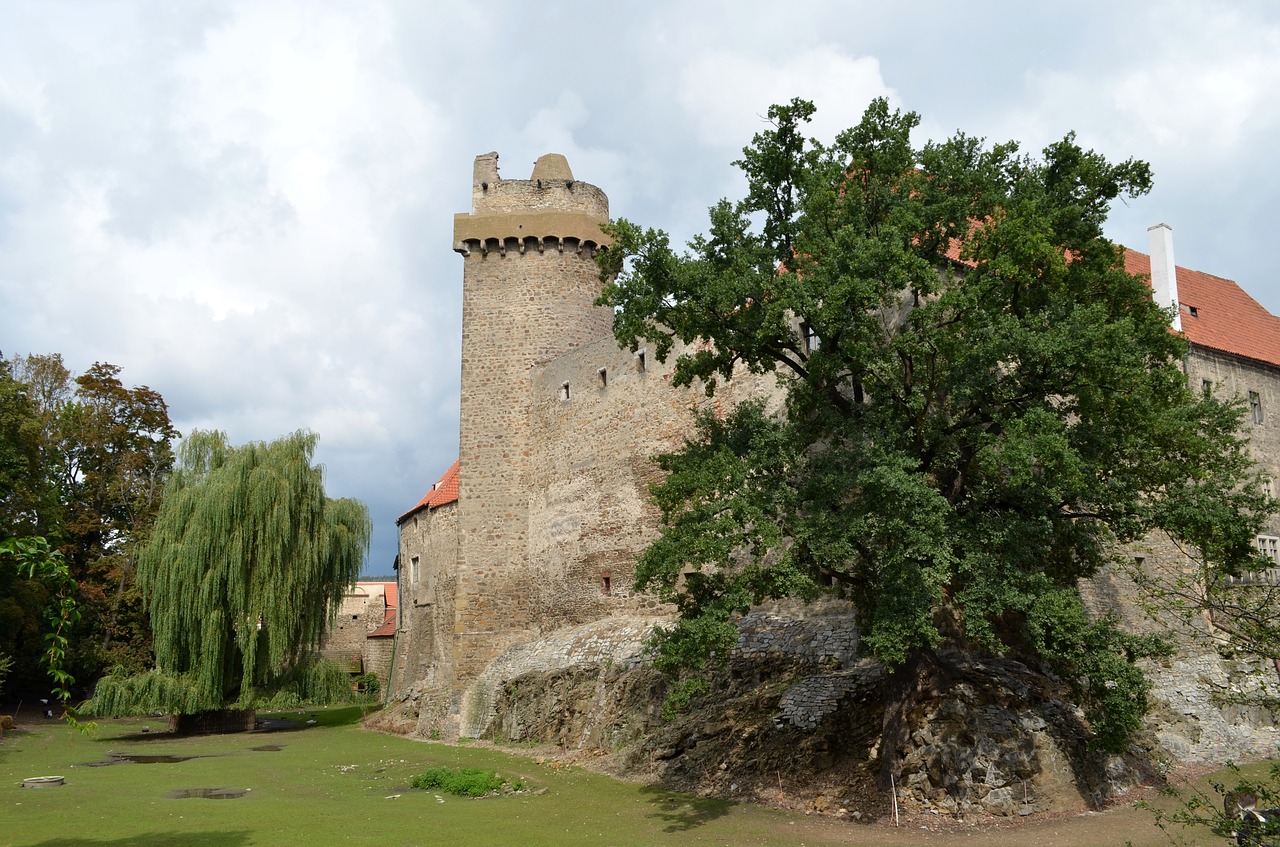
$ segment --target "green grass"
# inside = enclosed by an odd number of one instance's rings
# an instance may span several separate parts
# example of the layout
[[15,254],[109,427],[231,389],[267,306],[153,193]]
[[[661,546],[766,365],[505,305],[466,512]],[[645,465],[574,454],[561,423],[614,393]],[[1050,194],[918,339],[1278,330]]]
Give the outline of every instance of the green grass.
[[515,791],[524,788],[523,780],[517,780],[513,783],[494,772],[477,768],[467,768],[440,766],[429,769],[411,780],[411,787],[418,789],[437,789],[456,796],[467,797],[478,797],[497,792],[510,783]]
[[[145,720],[103,721],[93,735],[83,736],[55,721],[37,723],[0,741],[0,845],[7,847],[283,847],[334,843],[388,847],[431,845],[477,847],[484,845],[627,847],[631,845],[909,845],[1117,845],[1129,838],[1140,847],[1166,844],[1146,813],[1128,810],[980,833],[965,831],[949,835],[812,818],[626,783],[574,768],[557,768],[476,745],[461,747],[419,742],[367,732],[359,728],[360,707],[310,710],[286,716],[301,727],[298,731],[185,738],[139,734]],[[410,789],[412,777],[437,768],[473,768],[523,782],[528,791],[473,799]],[[87,763],[104,760],[108,752],[199,757],[175,764],[131,764],[86,768]],[[253,789],[241,799],[166,799],[167,793],[186,788]],[[66,786],[39,790],[18,788],[22,777],[64,774]],[[261,745],[283,745],[280,751],[254,751]],[[163,719],[149,722],[153,729],[163,728]]]

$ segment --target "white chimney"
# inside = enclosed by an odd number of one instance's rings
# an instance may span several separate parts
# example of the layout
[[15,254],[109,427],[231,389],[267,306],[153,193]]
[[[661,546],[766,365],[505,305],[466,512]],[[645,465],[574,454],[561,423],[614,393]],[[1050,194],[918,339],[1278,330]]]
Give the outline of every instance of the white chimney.
[[1151,278],[1153,297],[1158,306],[1167,309],[1172,307],[1174,311],[1172,326],[1174,330],[1181,331],[1181,320],[1172,237],[1172,229],[1167,224],[1161,223],[1148,228],[1150,250]]

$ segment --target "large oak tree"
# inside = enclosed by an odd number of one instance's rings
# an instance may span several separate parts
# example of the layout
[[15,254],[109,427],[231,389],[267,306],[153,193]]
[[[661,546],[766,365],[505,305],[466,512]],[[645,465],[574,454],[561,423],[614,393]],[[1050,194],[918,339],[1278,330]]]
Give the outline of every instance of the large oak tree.
[[702,384],[709,393],[738,369],[779,374],[787,398],[783,409],[748,402],[724,417],[706,416],[683,448],[658,460],[667,477],[653,490],[665,520],[661,535],[640,559],[637,582],[679,604],[680,619],[660,639],[659,665],[679,680],[677,698],[698,692],[708,659],[727,656],[736,640],[734,617],[767,598],[832,592],[856,602],[865,649],[892,667],[899,682],[952,649],[989,651],[1041,663],[1073,682],[1102,748],[1121,750],[1145,709],[1146,682],[1131,660],[1158,647],[1086,615],[1076,585],[1108,563],[1120,544],[1161,529],[1228,573],[1250,564],[1254,534],[1271,501],[1262,494],[1241,435],[1239,406],[1189,390],[1180,363],[1188,348],[1153,301],[1147,281],[1124,272],[1120,250],[1103,237],[1102,224],[1113,200],[1149,191],[1150,168],[1138,160],[1113,163],[1065,138],[1033,157],[961,134],[940,143],[911,144],[918,118],[875,100],[859,124],[825,145],[803,135],[814,108],[800,100],[770,109],[771,128],[757,135],[737,164],[746,176],[746,196],[711,208],[709,231],[677,253],[665,233],[618,220],[609,227],[615,243],[602,255],[603,303],[615,309],[615,335],[633,349],[647,343],[662,360],[675,354],[675,384]]

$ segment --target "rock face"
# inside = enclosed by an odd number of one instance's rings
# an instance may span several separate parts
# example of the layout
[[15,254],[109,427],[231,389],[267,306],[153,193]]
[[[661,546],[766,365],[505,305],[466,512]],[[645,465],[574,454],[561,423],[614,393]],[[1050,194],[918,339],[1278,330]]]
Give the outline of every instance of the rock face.
[[[1276,739],[1271,712],[1223,703],[1220,694],[1250,695],[1262,690],[1269,667],[1222,659],[1216,653],[1184,657],[1147,670],[1154,686],[1148,728],[1123,757],[1105,757],[1089,750],[1090,730],[1063,682],[1021,663],[998,657],[944,654],[912,676],[891,678],[878,662],[859,658],[855,616],[848,605],[828,602],[816,606],[781,605],[757,610],[739,621],[739,647],[714,681],[712,693],[671,721],[660,715],[667,683],[645,663],[644,643],[660,619],[628,616],[567,628],[537,642],[510,648],[489,665],[462,697],[465,734],[504,743],[541,744],[633,777],[653,779],[673,788],[847,817],[877,818],[891,813],[893,790],[901,809],[960,815],[1010,816],[1089,809],[1123,795],[1138,781],[1157,782],[1165,762],[1215,761],[1273,752]],[[381,728],[429,735],[441,722],[427,691],[411,689],[375,719]]]
[[[776,653],[737,656],[717,680],[714,694],[671,722],[662,721],[656,710],[665,686],[651,670],[578,667],[526,675],[505,685],[489,735],[502,740],[555,743],[563,749],[612,752],[616,769],[660,779],[665,786],[835,814],[877,817],[890,812],[890,790],[878,787],[886,692],[886,674],[880,664],[865,660],[833,671]],[[900,806],[959,814],[1013,815],[1089,808],[1123,791],[1144,773],[1141,755],[1113,762],[1089,753],[1082,714],[1059,696],[1058,684],[1015,662],[950,657],[946,691],[923,692],[908,707],[900,745],[891,753],[901,766],[894,782]]]

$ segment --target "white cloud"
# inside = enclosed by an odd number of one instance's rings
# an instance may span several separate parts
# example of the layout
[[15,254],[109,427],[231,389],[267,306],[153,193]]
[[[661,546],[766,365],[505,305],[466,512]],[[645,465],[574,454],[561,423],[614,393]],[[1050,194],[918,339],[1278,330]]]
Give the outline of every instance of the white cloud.
[[882,78],[879,59],[869,56],[855,57],[839,46],[824,45],[796,53],[749,55],[723,49],[699,55],[683,67],[677,98],[705,145],[722,148],[741,148],[754,134],[764,129],[768,107],[798,97],[815,102],[817,112],[809,134],[827,142],[840,130],[857,123],[870,100],[881,95],[897,101],[897,94]]

